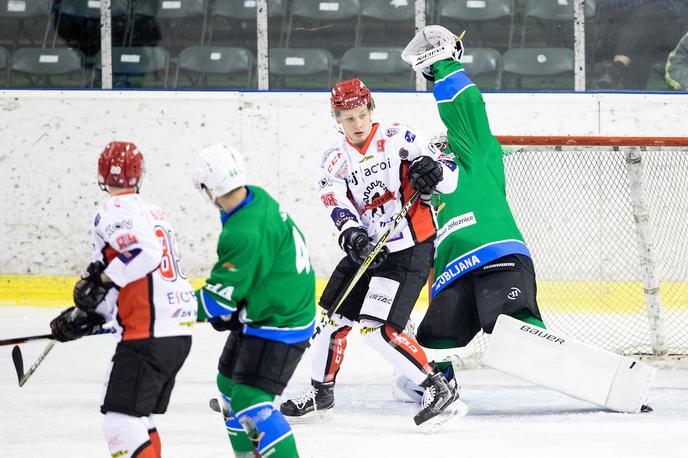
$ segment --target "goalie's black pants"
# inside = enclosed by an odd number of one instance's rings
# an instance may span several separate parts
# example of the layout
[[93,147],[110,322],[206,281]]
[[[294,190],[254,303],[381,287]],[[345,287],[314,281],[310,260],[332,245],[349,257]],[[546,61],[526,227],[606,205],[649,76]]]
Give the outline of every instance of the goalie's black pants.
[[418,328],[417,337],[419,343],[428,348],[453,348],[466,346],[481,329],[491,334],[498,316],[502,314],[514,316],[527,312],[541,321],[541,316],[536,300],[536,283],[534,267],[531,258],[521,255],[508,255],[491,262],[456,279],[432,299],[427,312]]

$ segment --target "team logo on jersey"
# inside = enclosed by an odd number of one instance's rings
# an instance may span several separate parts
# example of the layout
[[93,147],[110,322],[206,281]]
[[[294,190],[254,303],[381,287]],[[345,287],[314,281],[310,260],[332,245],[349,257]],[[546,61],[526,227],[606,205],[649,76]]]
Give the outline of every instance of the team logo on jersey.
[[403,147],[399,149],[399,156],[402,160],[406,160],[407,159],[409,155],[409,151]]
[[337,207],[333,209],[331,214],[331,218],[335,224],[335,225],[339,231],[347,221],[354,221],[358,222],[358,220],[349,210],[344,208]]
[[231,272],[237,272],[238,270],[234,264],[229,262],[226,262],[222,264],[224,268]]
[[385,214],[384,205],[389,202],[396,199],[395,192],[389,190],[382,181],[376,180],[367,186],[363,194],[366,203],[363,208],[363,211],[372,211],[371,217],[374,217],[378,211],[383,215]]
[[381,139],[377,141],[377,152],[383,152],[384,150],[386,140],[385,139]]
[[323,195],[321,195],[321,200],[326,207],[333,207],[337,205],[336,199],[335,198],[334,193],[327,193]]
[[395,135],[399,132],[399,129],[397,128],[388,128],[385,133],[387,137],[391,137]]
[[416,135],[412,133],[413,132],[407,130],[405,134],[405,140],[409,143],[413,143],[416,137]]

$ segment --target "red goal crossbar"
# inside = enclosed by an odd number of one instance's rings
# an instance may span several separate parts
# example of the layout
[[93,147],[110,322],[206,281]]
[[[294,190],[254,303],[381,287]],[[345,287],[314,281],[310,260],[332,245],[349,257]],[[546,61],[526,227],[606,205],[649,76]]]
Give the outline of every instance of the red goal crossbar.
[[497,138],[502,145],[536,145],[569,146],[606,146],[611,147],[615,146],[656,147],[688,147],[688,137],[617,137],[595,136],[497,136]]

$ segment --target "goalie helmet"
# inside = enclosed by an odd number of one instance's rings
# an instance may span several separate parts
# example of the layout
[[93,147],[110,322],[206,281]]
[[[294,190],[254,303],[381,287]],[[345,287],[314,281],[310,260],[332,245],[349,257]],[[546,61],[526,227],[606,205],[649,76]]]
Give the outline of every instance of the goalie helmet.
[[98,162],[98,182],[101,189],[105,191],[107,186],[121,188],[136,188],[137,193],[141,184],[144,168],[144,160],[141,153],[133,143],[115,141],[108,144],[100,155]]
[[205,149],[200,153],[195,165],[194,165],[192,177],[194,185],[199,191],[208,193],[208,196],[213,203],[216,203],[216,199],[236,189],[246,185],[246,175],[244,163],[242,158],[237,150],[225,144],[216,144]]
[[369,89],[360,79],[356,78],[351,79],[338,82],[333,86],[331,93],[331,105],[333,113],[343,110],[347,110],[364,106],[370,109],[374,109],[374,103]]

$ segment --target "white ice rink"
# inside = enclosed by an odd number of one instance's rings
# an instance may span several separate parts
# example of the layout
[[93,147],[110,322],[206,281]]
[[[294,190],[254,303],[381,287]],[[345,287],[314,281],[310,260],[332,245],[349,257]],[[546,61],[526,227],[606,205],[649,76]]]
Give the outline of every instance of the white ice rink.
[[[468,415],[432,435],[419,433],[411,418],[418,408],[415,404],[393,401],[391,393],[392,368],[366,348],[352,331],[344,365],[336,391],[337,407],[325,422],[293,425],[301,457],[335,458],[340,457],[433,457],[490,458],[545,457],[608,458],[688,457],[688,370],[660,370],[650,395],[654,413],[633,415],[607,412],[556,393],[528,385],[490,370],[474,370],[461,373],[462,398],[472,411]],[[95,336],[56,346],[26,385],[19,389],[10,354],[12,346],[0,347],[0,458],[46,458],[109,457],[101,432],[101,415],[98,408],[103,379],[115,344],[112,336]],[[208,409],[208,400],[215,395],[216,362],[226,336],[204,324],[195,328],[193,349],[179,376],[168,413],[156,419],[163,444],[163,456],[167,458],[233,457],[220,415]],[[0,307],[0,339],[48,332],[48,321],[60,311],[56,309]],[[309,381],[309,355],[308,351],[287,390],[286,395],[302,390]],[[30,366],[47,342],[42,341],[21,345],[26,366]]]

